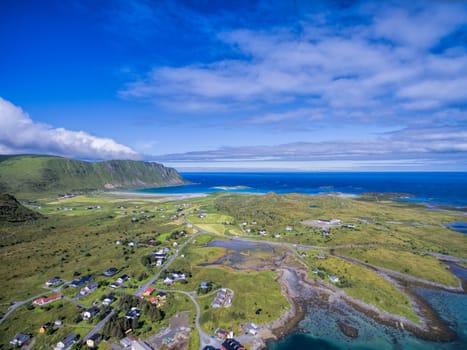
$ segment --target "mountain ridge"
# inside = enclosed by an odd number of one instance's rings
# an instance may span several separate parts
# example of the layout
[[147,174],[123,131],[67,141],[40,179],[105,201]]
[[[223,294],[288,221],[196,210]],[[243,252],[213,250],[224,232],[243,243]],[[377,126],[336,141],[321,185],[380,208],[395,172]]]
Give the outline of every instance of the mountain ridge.
[[62,157],[45,155],[0,155],[0,192],[6,192],[16,194],[20,193],[65,192],[141,188],[175,186],[187,183],[175,169],[167,167],[159,163],[129,160],[113,160],[94,162],[85,161]]

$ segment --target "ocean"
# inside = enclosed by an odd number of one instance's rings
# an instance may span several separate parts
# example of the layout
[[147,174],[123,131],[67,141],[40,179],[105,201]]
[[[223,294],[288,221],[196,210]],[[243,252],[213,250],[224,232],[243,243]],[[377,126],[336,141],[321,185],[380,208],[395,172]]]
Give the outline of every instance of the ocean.
[[284,193],[294,193],[317,194],[334,192],[352,194],[358,194],[366,192],[385,192],[405,194],[410,196],[401,196],[400,200],[446,205],[457,207],[467,207],[467,173],[451,172],[393,172],[379,173],[373,172],[299,173],[241,173],[232,172],[228,173],[180,173],[183,177],[192,182],[191,185],[172,187],[140,190],[140,192],[173,194],[206,193],[224,191],[250,193],[265,193],[269,192]]
[[[280,341],[271,341],[268,345],[268,350],[294,350],[299,349],[324,350],[454,350],[467,349],[467,296],[464,295],[419,288],[418,293],[431,304],[441,317],[448,321],[452,329],[458,334],[458,338],[452,342],[443,343],[426,341],[417,338],[408,332],[379,324],[364,314],[349,307],[341,305],[339,310],[332,310],[314,307],[309,309],[304,319],[300,322],[299,327],[302,331],[288,336]],[[342,334],[336,324],[336,318],[349,321],[359,332],[359,336],[354,339],[349,338]]]
[[[353,173],[182,173],[183,177],[193,184],[182,186],[139,190],[138,192],[168,194],[208,193],[225,191],[244,193],[265,193],[269,192],[284,193],[322,194],[337,193],[358,195],[366,192],[397,193],[398,200],[456,207],[467,207],[467,173],[437,172],[410,173],[406,172],[396,173]],[[315,307],[308,309],[305,317],[298,326],[300,331],[279,341],[268,342],[268,350],[292,350],[301,349],[342,350],[346,349],[365,350],[407,349],[412,350],[444,350],[467,349],[467,295],[463,295],[425,289],[420,289],[419,294],[431,304],[442,318],[448,321],[452,328],[458,335],[458,339],[450,343],[437,343],[420,340],[409,333],[379,324],[364,314],[349,307],[344,307],[339,310],[322,309]],[[357,339],[351,339],[342,334],[336,324],[336,314],[350,321],[360,331]],[[453,223],[452,228],[465,233],[466,223]],[[465,278],[466,270],[461,270],[454,273]]]

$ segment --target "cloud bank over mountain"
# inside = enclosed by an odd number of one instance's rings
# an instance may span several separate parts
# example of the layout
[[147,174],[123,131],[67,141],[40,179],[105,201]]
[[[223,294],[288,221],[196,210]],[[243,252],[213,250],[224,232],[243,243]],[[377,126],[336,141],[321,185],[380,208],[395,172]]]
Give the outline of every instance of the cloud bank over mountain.
[[128,147],[118,143],[110,138],[103,138],[95,136],[83,131],[73,131],[62,128],[55,128],[48,125],[37,123],[32,120],[28,114],[19,107],[0,97],[0,153],[6,154],[29,153],[38,153],[58,155],[77,158],[92,159],[138,159],[139,156],[137,152]]

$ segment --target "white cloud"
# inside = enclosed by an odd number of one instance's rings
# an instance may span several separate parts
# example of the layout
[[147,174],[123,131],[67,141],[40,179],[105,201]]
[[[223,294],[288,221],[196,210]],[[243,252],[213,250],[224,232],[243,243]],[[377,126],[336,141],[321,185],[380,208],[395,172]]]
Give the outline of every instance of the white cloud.
[[[441,109],[447,109],[466,100],[467,53],[463,44],[452,41],[440,50],[433,50],[447,37],[466,24],[467,8],[461,4],[425,2],[400,5],[374,5],[371,11],[355,5],[355,23],[349,22],[337,28],[333,19],[310,17],[301,21],[299,32],[284,28],[273,28],[266,32],[261,30],[234,30],[218,34],[218,40],[238,54],[236,59],[220,59],[213,62],[174,67],[158,66],[145,74],[143,78],[131,82],[119,93],[126,98],[147,99],[171,109],[207,112],[237,110],[252,111],[266,108],[260,117],[243,118],[250,123],[282,123],[298,117],[305,110],[319,110],[311,115],[325,116],[331,122],[349,117],[355,122],[369,122],[418,123]],[[270,112],[275,106],[283,106],[282,113]],[[338,108],[344,113],[334,113]],[[308,118],[310,124],[316,119]],[[419,111],[431,112],[423,115]]]
[[407,5],[402,8],[387,8],[380,12],[380,15],[376,17],[373,29],[376,36],[387,39],[397,44],[416,48],[427,49],[437,44],[439,40],[462,24],[465,24],[465,9],[462,4],[458,6],[452,2],[446,7],[446,4],[431,2],[427,7],[426,3],[419,7],[416,5],[412,8],[407,9]]
[[83,131],[72,131],[61,128],[54,128],[47,125],[34,122],[21,108],[0,97],[0,153],[41,153],[88,159],[135,159],[139,158],[138,153],[126,146],[120,144],[109,138],[105,138],[97,137]]
[[467,131],[463,131],[456,127],[432,127],[430,128],[423,128],[403,129],[395,132],[382,135],[378,137],[349,140],[340,140],[320,142],[301,142],[284,144],[273,146],[261,146],[227,147],[209,151],[198,151],[161,156],[158,160],[168,162],[220,162],[261,161],[267,159],[271,161],[299,162],[304,161],[327,161],[365,159],[370,160],[381,159],[394,161],[400,159],[424,159],[428,158],[442,160],[450,159],[467,160]]

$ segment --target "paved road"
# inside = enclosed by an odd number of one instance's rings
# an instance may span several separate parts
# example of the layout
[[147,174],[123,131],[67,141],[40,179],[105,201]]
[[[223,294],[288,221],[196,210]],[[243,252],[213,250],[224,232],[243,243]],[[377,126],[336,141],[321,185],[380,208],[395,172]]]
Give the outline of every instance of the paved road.
[[195,298],[197,292],[188,292],[180,290],[172,290],[156,289],[160,291],[167,293],[178,293],[183,294],[190,298],[194,304],[196,309],[195,326],[199,335],[200,341],[200,349],[202,349],[206,346],[211,345],[211,346],[220,347],[221,345],[220,341],[214,338],[213,338],[202,330],[199,322],[201,311],[199,304]]
[[114,315],[115,311],[113,308],[112,311],[102,320],[83,338],[83,343],[84,343],[95,334],[101,330],[104,326],[107,321]]
[[32,297],[26,300],[22,301],[16,302],[8,308],[8,311],[4,314],[0,320],[0,324],[4,322],[10,314],[14,312],[17,308],[40,297],[44,296],[50,293],[50,291],[48,291],[43,293],[42,293]]
[[138,289],[135,293],[136,296],[140,296],[143,294],[144,290],[151,286],[160,276],[162,272],[168,269],[173,262],[178,256],[181,251],[183,250],[186,245],[190,243],[193,239],[199,235],[199,233],[197,233],[188,238],[183,244],[179,246],[175,253],[171,256],[159,271],[147,282]]
[[[199,234],[195,234],[190,237],[181,245],[178,248],[175,252],[167,261],[159,271],[147,282],[138,289],[134,294],[136,296],[142,296],[145,290],[155,282],[160,276],[162,272],[169,268],[169,267],[178,256],[181,250],[195,238]],[[112,310],[111,314],[107,315],[106,318],[97,325],[83,338],[83,343],[94,334],[98,332],[102,329],[106,322],[111,316],[116,311]]]

